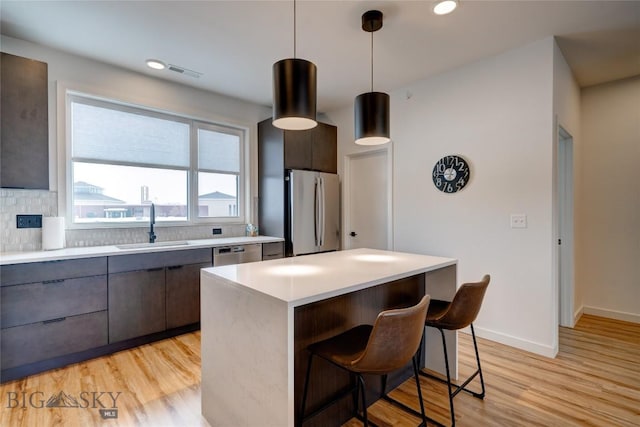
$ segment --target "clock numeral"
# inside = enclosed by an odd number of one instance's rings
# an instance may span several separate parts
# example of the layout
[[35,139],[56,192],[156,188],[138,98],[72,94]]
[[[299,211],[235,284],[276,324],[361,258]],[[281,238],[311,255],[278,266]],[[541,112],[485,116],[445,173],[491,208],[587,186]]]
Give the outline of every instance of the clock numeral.
[[451,183],[450,183],[445,186],[445,191],[450,193],[453,192],[453,187]]
[[457,190],[460,190],[463,186],[464,188],[465,182],[464,178],[461,178],[460,180],[456,182],[456,186]]
[[442,185],[442,180],[441,178],[437,178],[436,181],[436,185],[437,187],[441,187]]

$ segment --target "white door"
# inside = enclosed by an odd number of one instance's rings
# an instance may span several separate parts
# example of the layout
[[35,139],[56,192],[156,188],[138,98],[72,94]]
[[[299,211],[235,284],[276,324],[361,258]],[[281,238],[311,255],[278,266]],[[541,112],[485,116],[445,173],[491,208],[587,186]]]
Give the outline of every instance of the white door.
[[559,326],[574,327],[574,262],[573,209],[573,141],[572,136],[559,126],[558,145],[558,231],[559,301]]
[[391,249],[391,216],[392,210],[391,199],[390,146],[381,149],[358,153],[347,156],[345,164],[345,173],[346,177],[345,188],[345,211],[344,248],[349,249],[362,248],[385,249]]

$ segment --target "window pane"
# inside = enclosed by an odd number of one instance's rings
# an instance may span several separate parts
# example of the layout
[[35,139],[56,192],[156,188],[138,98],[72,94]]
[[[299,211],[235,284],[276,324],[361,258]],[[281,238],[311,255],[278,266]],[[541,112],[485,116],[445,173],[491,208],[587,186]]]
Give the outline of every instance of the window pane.
[[72,106],[72,137],[73,157],[79,158],[182,167],[189,167],[189,142],[190,126],[186,123],[85,104],[73,101]]
[[230,134],[204,129],[198,129],[198,148],[199,168],[212,171],[225,172],[240,172],[240,138],[238,135]]
[[74,222],[79,223],[149,221],[150,203],[155,203],[156,221],[187,221],[187,171],[85,163],[73,162],[73,208]]
[[238,175],[209,173],[201,172],[198,175],[198,217],[238,217]]

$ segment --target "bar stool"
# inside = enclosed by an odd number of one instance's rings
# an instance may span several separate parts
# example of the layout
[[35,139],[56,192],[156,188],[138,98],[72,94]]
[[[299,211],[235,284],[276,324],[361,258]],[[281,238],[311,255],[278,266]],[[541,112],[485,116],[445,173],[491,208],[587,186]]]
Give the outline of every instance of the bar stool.
[[[304,421],[316,415],[345,395],[346,393],[323,405],[311,414],[305,416],[305,408],[313,356],[319,357],[348,372],[356,377],[356,386],[346,392],[354,394],[355,416],[368,426],[367,407],[365,396],[365,382],[362,374],[385,375],[404,366],[412,359],[421,411],[420,413],[386,396],[385,390],[382,391],[384,397],[414,414],[422,417],[421,425],[426,425],[426,417],[418,373],[418,364],[416,356],[423,334],[427,310],[431,298],[427,295],[416,305],[406,308],[387,310],[379,313],[373,326],[369,325],[360,325],[331,338],[312,344],[307,348],[310,352],[298,425],[302,425]],[[361,393],[363,413],[361,418],[358,412],[358,393]]]
[[[478,350],[473,324],[480,310],[484,296],[490,280],[490,275],[485,275],[480,282],[462,284],[451,301],[432,300],[428,309],[425,326],[436,328],[440,331],[443,345],[448,389],[450,412],[452,427],[455,426],[455,419],[453,399],[462,389],[477,398],[483,399],[485,395],[485,388]],[[477,370],[460,385],[451,383],[447,349],[444,330],[458,330],[467,327],[469,325],[471,329],[477,364]],[[465,388],[479,374],[482,392],[477,393]],[[420,375],[432,378],[444,382],[441,378],[420,371]]]

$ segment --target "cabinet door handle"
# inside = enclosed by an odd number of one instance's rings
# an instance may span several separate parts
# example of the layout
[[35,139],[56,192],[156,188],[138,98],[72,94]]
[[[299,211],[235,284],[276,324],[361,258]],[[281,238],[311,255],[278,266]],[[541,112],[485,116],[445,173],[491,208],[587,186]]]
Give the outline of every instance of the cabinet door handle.
[[175,270],[180,269],[184,267],[183,265],[178,265],[180,266],[171,266],[167,268],[170,270]]
[[66,280],[64,279],[59,279],[55,280],[48,280],[41,282],[44,284],[59,284],[64,282]]
[[41,322],[44,324],[49,324],[54,323],[61,322],[67,319],[65,318],[67,317],[62,317],[60,318],[59,318],[48,320]]
[[154,268],[148,269],[145,271],[150,272],[159,271],[163,270],[163,267],[158,267],[160,268]]

